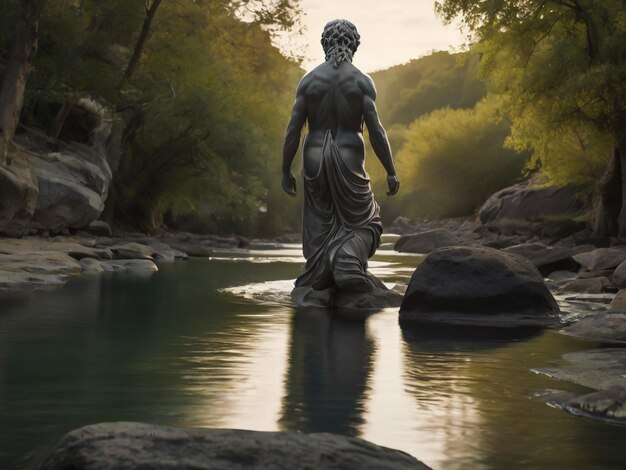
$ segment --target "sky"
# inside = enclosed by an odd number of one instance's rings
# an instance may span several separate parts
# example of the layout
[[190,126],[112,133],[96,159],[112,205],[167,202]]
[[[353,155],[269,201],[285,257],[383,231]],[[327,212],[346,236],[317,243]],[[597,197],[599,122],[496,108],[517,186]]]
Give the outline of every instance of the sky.
[[457,25],[444,26],[434,12],[434,0],[301,0],[300,5],[305,14],[302,21],[306,29],[302,38],[293,35],[280,37],[277,43],[284,51],[294,50],[305,56],[303,67],[308,71],[324,60],[323,53],[320,43],[320,38],[325,24],[332,19],[343,18],[354,23],[361,37],[361,43],[353,61],[355,66],[367,73],[397,65],[428,54],[434,50],[461,50],[464,38]]

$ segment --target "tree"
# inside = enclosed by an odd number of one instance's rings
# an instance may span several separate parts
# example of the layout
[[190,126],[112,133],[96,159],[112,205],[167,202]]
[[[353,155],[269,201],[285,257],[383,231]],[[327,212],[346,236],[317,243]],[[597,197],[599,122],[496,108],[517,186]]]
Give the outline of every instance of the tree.
[[[447,23],[461,15],[477,51],[482,54],[482,69],[497,93],[505,98],[513,122],[510,143],[517,148],[533,149],[536,161],[541,162],[548,175],[561,182],[568,180],[587,183],[597,179],[600,164],[609,162],[600,186],[601,201],[596,214],[595,231],[597,235],[626,237],[626,148],[626,4],[621,0],[507,0],[487,1],[443,0],[436,3],[436,9]],[[585,175],[581,178],[575,176],[582,168]]]
[[[291,82],[297,82],[293,72],[299,73],[297,65],[281,56],[271,44],[270,34],[261,27],[271,20],[266,11],[261,21],[243,22],[234,13],[230,5],[201,1],[183,1],[164,4],[149,41],[144,46],[145,56],[122,90],[126,101],[130,102],[133,124],[126,127],[121,160],[116,172],[107,205],[113,221],[125,226],[151,231],[162,226],[161,216],[166,209],[181,210],[181,199],[187,203],[189,212],[197,212],[202,206],[205,215],[223,230],[227,224],[232,230],[247,231],[257,226],[255,222],[267,208],[274,184],[268,171],[272,156],[280,154],[279,147],[292,93]],[[275,21],[293,21],[280,17]],[[285,6],[291,2],[276,2]]]
[[10,57],[4,73],[4,77],[0,94],[0,163],[5,163],[8,146],[18,125],[24,99],[24,93],[31,70],[32,62],[37,50],[38,21],[43,9],[46,0],[22,0],[20,4],[20,11],[17,21],[16,36]]

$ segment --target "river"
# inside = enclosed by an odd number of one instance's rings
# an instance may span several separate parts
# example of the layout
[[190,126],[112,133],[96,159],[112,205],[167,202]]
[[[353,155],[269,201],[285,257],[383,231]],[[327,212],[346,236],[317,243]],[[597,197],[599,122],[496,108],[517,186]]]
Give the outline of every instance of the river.
[[[3,295],[0,303],[0,469],[31,467],[63,433],[82,425],[106,421],[137,421],[182,426],[339,433],[365,438],[375,443],[405,451],[437,469],[556,468],[625,468],[626,428],[574,416],[550,407],[535,396],[547,389],[584,390],[531,372],[531,368],[562,366],[561,354],[598,346],[559,335],[553,331],[521,332],[497,338],[400,329],[395,308],[359,318],[340,317],[321,311],[299,312],[285,304],[291,284],[303,266],[297,245],[281,250],[258,251],[245,256],[219,259],[199,259],[162,265],[155,275],[112,274],[80,277],[55,290]],[[407,279],[420,258],[382,250],[373,260],[372,271],[387,282]]]

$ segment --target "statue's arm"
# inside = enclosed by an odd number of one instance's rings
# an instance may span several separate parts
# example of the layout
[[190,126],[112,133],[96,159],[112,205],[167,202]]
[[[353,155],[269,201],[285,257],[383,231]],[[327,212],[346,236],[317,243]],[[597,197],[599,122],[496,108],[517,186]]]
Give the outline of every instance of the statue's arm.
[[306,106],[303,91],[303,82],[301,81],[298,87],[291,117],[286,130],[283,148],[282,181],[282,189],[293,197],[296,193],[296,183],[295,178],[291,172],[291,166],[297,152],[299,145],[302,129],[306,121]]
[[364,93],[363,100],[363,109],[364,121],[369,133],[370,142],[375,153],[385,169],[387,173],[387,178],[389,190],[388,195],[396,194],[399,188],[399,182],[397,177],[393,158],[386,132],[379,119],[375,103],[376,93],[372,80],[368,78],[364,83],[363,89]]

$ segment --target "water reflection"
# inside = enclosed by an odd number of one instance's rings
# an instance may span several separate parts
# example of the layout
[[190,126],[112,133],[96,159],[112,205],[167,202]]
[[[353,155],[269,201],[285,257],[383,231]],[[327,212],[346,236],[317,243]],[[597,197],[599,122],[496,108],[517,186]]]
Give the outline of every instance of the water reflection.
[[485,350],[508,346],[512,342],[522,341],[540,335],[545,328],[534,326],[527,326],[515,328],[505,328],[478,326],[456,325],[419,324],[401,323],[403,339],[407,347],[412,351],[424,351],[439,352]]
[[[166,266],[149,279],[133,279],[122,274],[78,279],[61,289],[18,296],[2,304],[0,311],[0,468],[21,468],[35,448],[44,450],[67,430],[96,421],[134,420],[184,426],[225,427],[270,430],[327,431],[360,436],[370,441],[409,452],[437,469],[472,468],[621,468],[626,460],[620,447],[626,439],[626,429],[573,417],[531,398],[534,391],[567,386],[529,371],[531,367],[559,367],[561,354],[593,346],[549,332],[520,331],[504,337],[475,335],[468,328],[435,330],[399,328],[397,308],[359,319],[336,318],[327,312],[294,310],[279,304],[301,267],[278,256],[270,263],[228,260],[196,260]],[[389,254],[379,269],[391,269],[400,277],[412,259],[401,270]]]
[[308,432],[330,432],[349,435],[358,435],[360,426],[364,423],[363,414],[372,362],[372,354],[374,350],[374,342],[368,333],[364,319],[347,320],[333,315],[328,310],[308,309],[296,310],[291,323],[291,339],[286,387],[280,424],[282,429],[293,429]]

